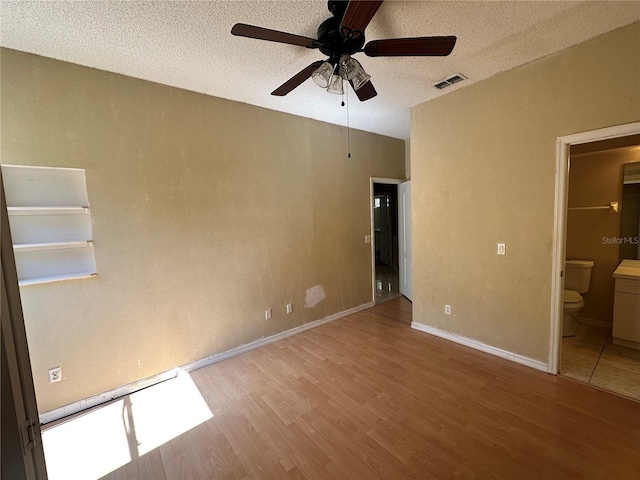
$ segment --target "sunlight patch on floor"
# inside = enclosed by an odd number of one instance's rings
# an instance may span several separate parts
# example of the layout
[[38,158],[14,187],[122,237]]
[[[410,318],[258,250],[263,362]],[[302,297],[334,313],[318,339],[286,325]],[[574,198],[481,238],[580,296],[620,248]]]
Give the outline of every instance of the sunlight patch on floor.
[[97,479],[131,461],[129,445],[127,435],[123,421],[124,401],[120,400],[113,403],[44,431],[42,435],[48,478],[52,480]]
[[141,456],[159,446],[213,417],[205,401],[191,378],[189,374],[181,373],[176,378],[135,393],[130,396],[131,401],[138,454]]
[[132,394],[110,404],[96,409],[43,431],[43,444],[49,480],[96,480],[128,463],[134,458],[145,454],[213,417],[205,401],[188,373],[180,372],[177,377]]

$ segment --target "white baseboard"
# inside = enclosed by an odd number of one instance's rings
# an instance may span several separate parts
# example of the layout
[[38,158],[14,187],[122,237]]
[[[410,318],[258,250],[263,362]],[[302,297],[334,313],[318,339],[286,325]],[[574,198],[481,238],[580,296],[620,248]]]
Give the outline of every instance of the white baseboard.
[[477,340],[443,330],[414,321],[410,325],[417,330],[434,335],[471,348],[530,367],[543,372],[548,373],[550,369],[548,363],[508,351],[486,344]]
[[305,331],[372,307],[376,305],[373,301],[321,319],[291,329],[265,338],[259,339],[253,342],[232,349],[188,364],[180,367],[180,370],[188,372],[198,369],[257,348]]
[[43,425],[80,412],[112,400],[128,395],[145,388],[176,377],[179,372],[190,372],[277,341],[336,320],[344,317],[375,306],[375,302],[370,302],[291,329],[268,337],[263,338],[241,346],[196,361],[153,376],[129,384],[123,385],[114,389],[38,415],[40,422]]
[[179,372],[178,368],[146,378],[142,379],[135,382],[123,385],[111,390],[58,408],[47,412],[41,413],[39,416],[40,425],[44,425],[91,408],[109,401],[117,399],[148,387],[176,377]]
[[602,328],[606,328],[611,329],[612,327],[612,322],[608,322],[600,320],[592,319],[590,318],[577,316],[576,318],[576,322],[582,324],[599,327]]

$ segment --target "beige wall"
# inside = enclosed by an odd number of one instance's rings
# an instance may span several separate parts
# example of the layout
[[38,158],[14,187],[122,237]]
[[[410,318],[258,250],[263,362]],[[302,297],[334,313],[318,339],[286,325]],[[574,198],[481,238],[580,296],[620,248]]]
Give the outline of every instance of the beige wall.
[[[567,259],[586,259],[595,261],[589,292],[583,295],[585,299],[585,306],[580,313],[580,317],[612,323],[613,309],[614,285],[613,273],[619,263],[619,246],[615,243],[605,243],[602,238],[620,237],[620,212],[612,214],[605,210],[569,210],[567,218],[566,254]],[[623,167],[625,163],[640,161],[640,152],[636,147],[571,156],[569,179],[568,206],[573,207],[606,205],[614,201],[622,204]]]
[[[640,120],[640,24],[636,23],[556,54],[496,76],[413,108],[411,116],[414,283],[414,320],[532,358],[547,362],[549,345],[556,139],[560,136]],[[497,242],[507,243],[507,256],[496,256]],[[445,303],[452,304],[452,316],[444,315]]]
[[406,140],[405,153],[405,165],[406,179],[409,180],[411,179],[411,155],[410,144],[410,140]]
[[[404,178],[405,141],[357,131],[351,133],[351,159],[347,158],[347,133],[345,128],[9,50],[2,50],[1,67],[1,159],[3,163],[85,168],[91,205],[98,278],[28,287],[21,289],[40,411],[46,411],[125,384],[371,301],[371,253],[363,237],[370,233],[369,176]],[[311,309],[305,308],[305,289],[323,284],[327,298]],[[62,365],[64,382],[48,385],[47,368]],[[273,307],[273,319],[264,321],[264,308]],[[293,314],[285,315],[285,303],[293,301]]]

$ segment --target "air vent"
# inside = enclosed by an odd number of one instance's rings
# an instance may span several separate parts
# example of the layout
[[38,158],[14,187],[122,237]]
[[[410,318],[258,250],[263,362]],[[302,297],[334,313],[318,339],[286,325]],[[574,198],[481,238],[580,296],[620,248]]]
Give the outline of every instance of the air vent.
[[463,75],[459,73],[458,73],[449,77],[434,84],[433,86],[438,89],[443,89],[468,78]]

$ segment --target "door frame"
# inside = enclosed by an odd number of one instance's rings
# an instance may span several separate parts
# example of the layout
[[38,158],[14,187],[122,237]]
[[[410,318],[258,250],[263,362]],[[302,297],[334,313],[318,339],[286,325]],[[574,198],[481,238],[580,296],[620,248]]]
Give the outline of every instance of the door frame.
[[[13,429],[14,433],[9,449],[22,452],[22,458],[2,458],[3,461],[14,462],[11,468],[24,473],[26,479],[39,479],[46,480],[47,476],[44,453],[41,437],[41,431],[25,328],[13,247],[10,230],[4,189],[0,170],[0,286],[1,304],[0,325],[2,348],[6,355],[9,382],[13,399],[13,411],[8,425],[3,424],[2,428]],[[5,389],[7,379],[3,378],[2,383]]]
[[370,231],[371,269],[371,273],[372,301],[375,305],[376,293],[375,260],[375,245],[374,241],[375,237],[374,220],[374,183],[383,184],[398,185],[404,181],[404,180],[392,178],[370,177],[369,207],[370,213]]
[[556,147],[555,209],[554,214],[554,239],[552,255],[551,290],[550,335],[550,343],[548,367],[548,372],[555,375],[559,374],[562,334],[563,296],[564,290],[564,264],[566,252],[566,239],[570,154],[570,146],[598,141],[640,134],[640,121],[626,124],[563,136],[557,138]]

